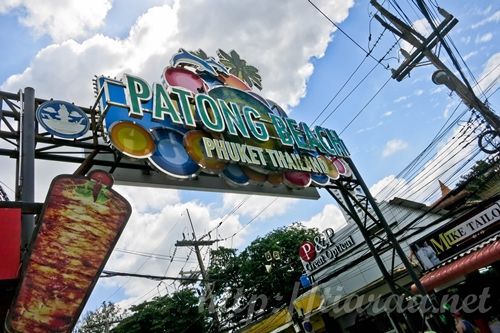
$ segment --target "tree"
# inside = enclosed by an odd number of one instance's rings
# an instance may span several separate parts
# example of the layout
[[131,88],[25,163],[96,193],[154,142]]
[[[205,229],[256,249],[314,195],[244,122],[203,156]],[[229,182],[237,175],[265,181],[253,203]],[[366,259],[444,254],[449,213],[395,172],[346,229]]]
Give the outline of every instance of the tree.
[[197,49],[199,50],[191,51],[189,52],[195,55],[204,60],[208,60],[209,58],[205,51],[201,49]]
[[256,67],[247,64],[245,60],[241,59],[239,55],[235,50],[231,50],[229,54],[220,49],[216,51],[221,63],[227,68],[230,73],[236,76],[245,82],[251,87],[254,86],[260,90],[262,90],[262,79]]
[[131,307],[132,315],[122,320],[111,332],[117,333],[202,333],[207,331],[207,319],[206,312],[200,311],[198,304],[199,302],[198,297],[190,290],[186,290],[177,291],[173,294],[155,298],[151,301],[142,303]]
[[462,176],[456,187],[465,186],[465,190],[473,194],[470,199],[477,200],[483,200],[499,193],[500,191],[500,160],[498,156],[485,160],[480,160],[471,168],[470,172],[463,176]]
[[73,333],[95,333],[108,332],[111,327],[122,319],[124,312],[116,305],[110,302],[103,302],[101,306],[96,310],[87,312],[79,323]]
[[[262,238],[258,238],[239,254],[233,249],[221,248],[212,251],[208,274],[213,284],[213,292],[216,296],[219,307],[225,307],[231,309],[230,314],[226,320],[236,322],[254,309],[264,309],[268,311],[290,302],[294,290],[295,284],[299,279],[303,271],[298,252],[299,245],[306,240],[311,240],[319,234],[317,229],[309,229],[298,223],[274,230]],[[239,312],[239,316],[234,314]]]

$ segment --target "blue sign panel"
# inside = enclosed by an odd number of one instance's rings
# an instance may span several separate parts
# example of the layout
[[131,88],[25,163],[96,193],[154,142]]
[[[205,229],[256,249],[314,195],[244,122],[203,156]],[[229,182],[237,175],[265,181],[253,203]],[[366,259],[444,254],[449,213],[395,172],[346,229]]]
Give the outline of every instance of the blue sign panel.
[[38,122],[46,131],[52,135],[64,138],[72,139],[81,137],[89,130],[90,122],[85,112],[73,104],[63,101],[54,100],[52,101],[47,101],[39,106],[36,112],[36,118]]

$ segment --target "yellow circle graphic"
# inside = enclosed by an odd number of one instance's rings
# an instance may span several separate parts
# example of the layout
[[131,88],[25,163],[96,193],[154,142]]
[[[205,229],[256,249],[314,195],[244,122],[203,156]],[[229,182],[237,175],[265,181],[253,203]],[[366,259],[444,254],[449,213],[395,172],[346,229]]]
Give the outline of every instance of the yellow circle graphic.
[[118,122],[112,125],[110,129],[110,140],[114,147],[125,155],[135,158],[146,158],[152,155],[155,148],[155,144],[151,135],[148,131],[141,126],[132,122],[126,121]]

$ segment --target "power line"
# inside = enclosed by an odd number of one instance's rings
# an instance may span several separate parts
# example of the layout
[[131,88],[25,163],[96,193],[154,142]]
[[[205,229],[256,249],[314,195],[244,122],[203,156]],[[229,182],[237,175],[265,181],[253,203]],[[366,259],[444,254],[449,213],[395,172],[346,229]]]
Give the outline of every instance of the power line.
[[[311,127],[321,116],[331,104],[344,88],[346,86],[361,67],[367,58],[367,56],[366,55],[355,69],[350,75],[348,78],[334,95],[325,106],[312,122],[311,122],[309,126]],[[335,108],[330,114],[330,115],[334,113],[337,108]]]
[[371,103],[385,87],[389,82],[391,79],[391,77],[389,77],[386,81],[377,91],[370,99],[362,108],[351,120],[340,132],[339,135],[343,134],[343,133],[346,129],[350,127],[350,126],[358,117]]
[[[395,191],[400,186],[406,185],[403,183],[392,188],[392,184],[401,182],[403,179],[411,175],[410,171],[415,170],[413,174],[416,174],[418,164],[427,162],[429,160],[423,160],[431,151],[446,134],[452,129],[469,109],[467,108],[459,115],[457,117],[445,130],[444,127],[455,113],[462,103],[461,99],[458,104],[455,108],[451,115],[435,136],[424,150],[411,162],[397,175],[393,181],[386,185],[386,187],[379,192],[379,195],[383,197],[391,197],[395,195],[393,191]],[[473,121],[477,120],[479,116],[478,116],[473,109],[473,115],[469,121]],[[492,70],[484,76],[479,82],[480,82],[493,72]],[[494,84],[494,82],[484,91],[488,92]],[[456,134],[459,135],[466,128],[462,128],[460,132]],[[383,192],[388,189],[392,190],[390,193]],[[489,95],[491,97],[495,92]]]
[[337,24],[327,15],[318,7],[310,0],[307,1],[320,13],[334,26],[351,41],[361,50],[368,56],[374,60],[385,68],[385,66],[381,63],[367,50],[362,46],[352,37]]
[[119,272],[107,270],[104,270],[101,275],[102,278],[114,277],[119,276],[124,276],[131,277],[142,278],[159,281],[164,280],[182,281],[195,282],[200,282],[205,280],[201,279],[193,278],[173,277],[165,276],[150,275],[131,273]]
[[[351,89],[351,90],[339,103],[328,115],[320,124],[320,126],[324,124],[338,109],[354,92],[363,82],[365,82],[369,75],[376,69],[377,65],[376,65],[371,68],[371,69],[358,83],[358,84]],[[389,54],[397,44],[399,41],[398,39],[389,49],[379,61],[383,61]],[[378,89],[380,90],[375,94],[377,95],[382,89]],[[365,110],[363,108],[361,111]],[[365,107],[367,106],[366,104]],[[359,115],[360,111],[358,114]]]
[[275,199],[274,199],[266,206],[262,209],[250,220],[242,227],[237,231],[230,236],[229,236],[225,238],[221,239],[221,241],[225,241],[234,237],[239,233],[245,229],[249,225],[254,221],[267,209],[279,199],[277,198]]

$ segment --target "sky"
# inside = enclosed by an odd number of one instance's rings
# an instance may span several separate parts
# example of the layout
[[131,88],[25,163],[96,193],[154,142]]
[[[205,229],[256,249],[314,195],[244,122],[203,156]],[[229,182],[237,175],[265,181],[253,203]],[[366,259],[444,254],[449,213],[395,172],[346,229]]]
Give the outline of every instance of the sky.
[[[338,29],[307,1],[221,0],[215,1],[105,0],[69,1],[0,0],[0,42],[1,48],[0,91],[16,92],[28,86],[35,87],[36,97],[60,99],[88,107],[94,103],[92,77],[100,74],[121,78],[124,72],[145,78],[149,82],[158,81],[162,70],[180,47],[192,50],[201,48],[214,57],[217,49],[236,50],[242,58],[259,69],[263,85],[262,95],[277,102],[296,120],[317,124],[336,130],[347,145],[358,168],[369,187],[376,192],[394,183],[398,173],[426,147],[440,128],[450,120],[460,99],[445,88],[431,83],[432,65],[413,69],[410,76],[400,82],[390,79],[390,68],[396,68],[402,60],[399,49],[412,50],[409,45],[399,42],[374,19],[375,9],[365,0],[317,0],[312,2],[343,31]],[[177,276],[180,270],[196,269],[195,255],[185,248],[175,249],[174,242],[191,233],[186,210],[190,212],[197,234],[201,235],[223,222],[211,237],[220,238],[236,235],[218,244],[242,249],[252,241],[276,228],[298,221],[309,227],[340,227],[344,222],[343,215],[326,191],[320,191],[321,197],[318,201],[134,187],[116,186],[117,190],[132,203],[133,215],[106,266],[108,270],[156,275]],[[460,20],[449,35],[479,84],[478,95],[487,90],[488,101],[494,108],[498,101],[497,94],[500,58],[498,27],[500,9],[494,2],[483,0],[471,1],[427,0],[431,7],[438,4]],[[94,309],[105,300],[127,306],[176,289],[175,284],[128,278],[101,278],[89,299],[86,309]],[[60,173],[73,173],[78,165],[36,161],[36,201],[43,202],[50,180]],[[12,199],[15,178],[14,161],[0,155],[0,181]],[[444,141],[432,152],[436,158],[430,161],[413,180],[400,179],[408,189],[431,176],[423,171],[438,162],[440,154],[449,150],[451,143]],[[402,4],[409,22],[422,34],[429,35],[430,28],[410,0]],[[464,150],[455,159],[465,159],[470,151]],[[441,48],[445,63],[452,65]],[[354,76],[340,89],[354,71]],[[436,181],[429,185],[439,189]],[[207,248],[202,251],[207,261]]]

